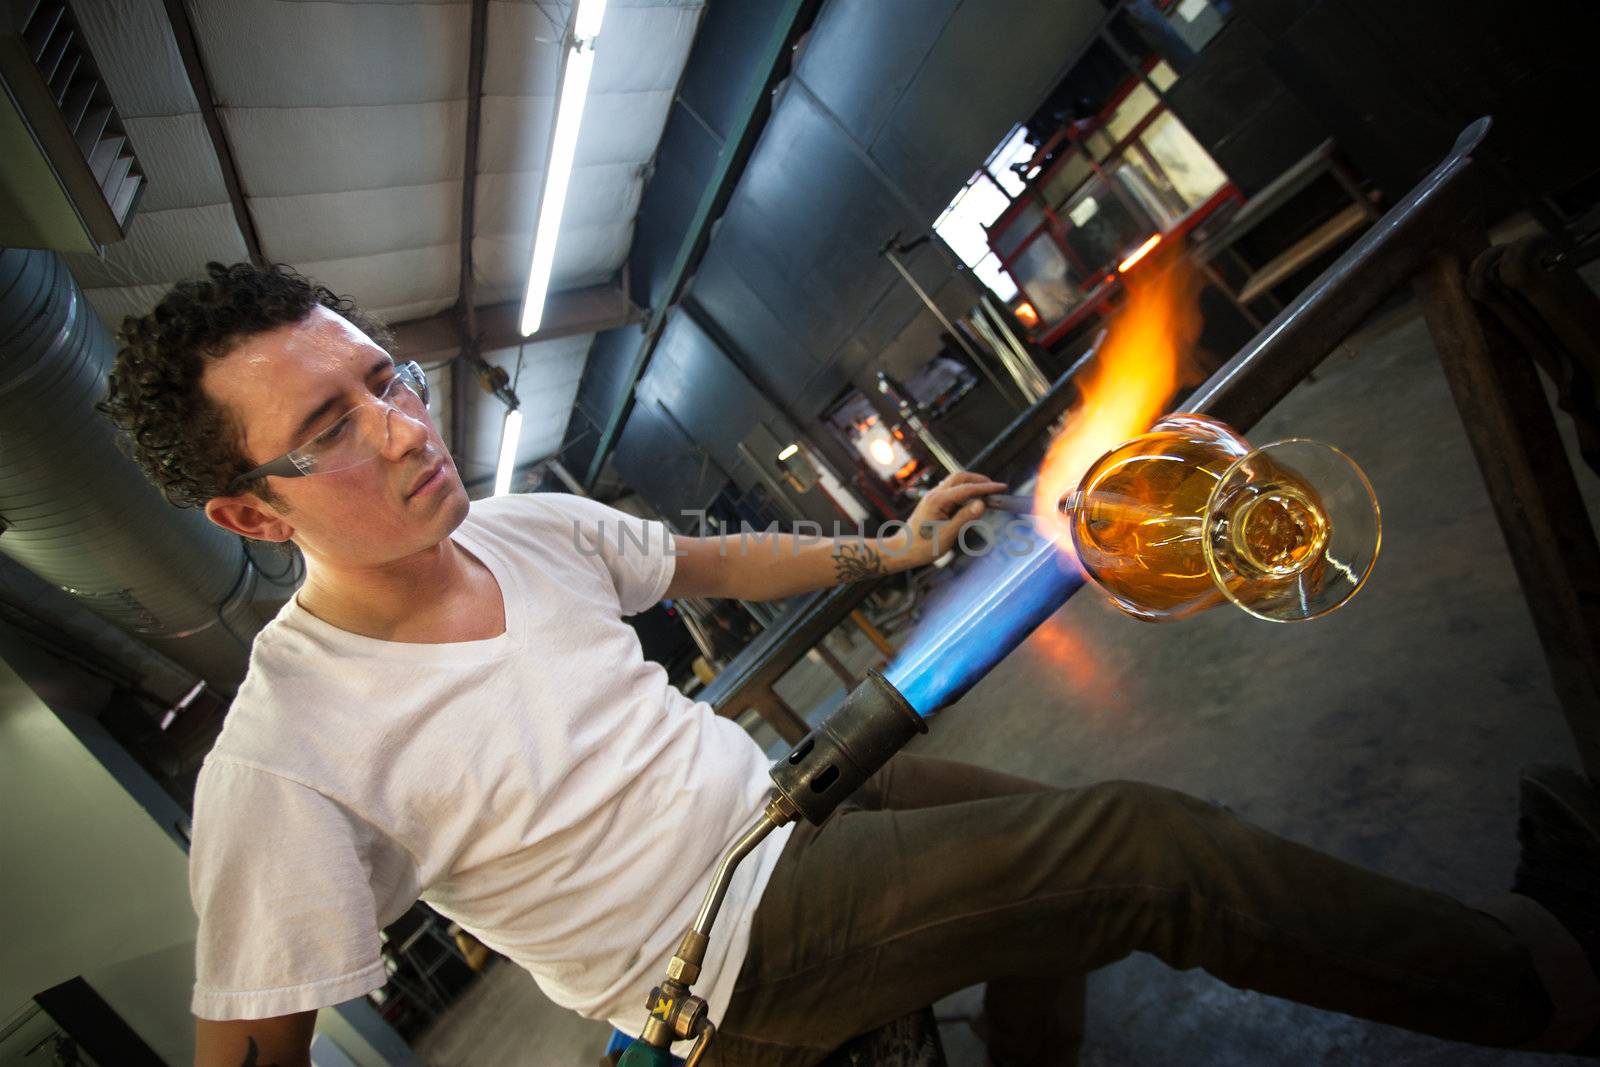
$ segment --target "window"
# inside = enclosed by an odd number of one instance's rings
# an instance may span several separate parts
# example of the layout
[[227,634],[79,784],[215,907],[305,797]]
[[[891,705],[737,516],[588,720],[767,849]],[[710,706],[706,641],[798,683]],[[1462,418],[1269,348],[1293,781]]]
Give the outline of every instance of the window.
[[999,260],[990,249],[986,229],[1010,206],[1012,198],[1024,191],[1024,181],[1011,167],[1029,162],[1035,150],[1026,140],[1026,129],[1018,125],[956,195],[934,223],[934,230],[974,273],[1001,301],[1009,303],[1017,294],[1016,285],[1000,266]]
[[1038,153],[1045,165],[1024,178],[997,163],[1031,162],[1019,130],[996,150],[983,174],[1000,186],[1002,168],[1010,182],[1003,187],[1015,204],[1003,219],[993,214],[984,233],[991,256],[981,261],[1003,270],[1010,284],[990,287],[1027,302],[1047,329],[1076,312],[1096,293],[1109,291],[1106,284],[1152,235],[1168,235],[1190,229],[1228,182],[1223,171],[1158,97],[1178,80],[1167,63],[1149,56],[1104,98],[1097,113],[1070,123],[1046,137]]

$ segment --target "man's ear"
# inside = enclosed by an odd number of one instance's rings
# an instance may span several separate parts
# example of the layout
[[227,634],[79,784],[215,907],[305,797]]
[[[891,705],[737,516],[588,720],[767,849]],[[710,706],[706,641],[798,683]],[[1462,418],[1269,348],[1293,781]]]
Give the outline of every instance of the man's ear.
[[255,494],[247,493],[234,496],[215,497],[207,501],[204,508],[207,518],[219,527],[255,540],[281,542],[289,540],[294,532],[293,527],[281,517],[277,511],[263,502]]

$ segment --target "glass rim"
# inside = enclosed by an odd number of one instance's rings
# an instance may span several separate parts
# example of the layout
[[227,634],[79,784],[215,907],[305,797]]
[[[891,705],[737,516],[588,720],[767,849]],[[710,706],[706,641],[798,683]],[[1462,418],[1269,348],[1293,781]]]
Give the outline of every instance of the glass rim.
[[[1255,618],[1274,623],[1285,624],[1316,620],[1331,614],[1350,602],[1370,577],[1381,549],[1382,537],[1381,508],[1375,491],[1361,466],[1345,451],[1325,441],[1299,436],[1285,438],[1254,447],[1227,467],[1209,492],[1203,514],[1204,531],[1201,540],[1203,557],[1213,581],[1228,601]],[[1313,614],[1284,618],[1264,614],[1243,601],[1218,576],[1219,572],[1209,529],[1219,493],[1240,467],[1259,455],[1286,445],[1305,445],[1337,456],[1352,471],[1371,502],[1375,528],[1372,556],[1353,590],[1335,603]]]

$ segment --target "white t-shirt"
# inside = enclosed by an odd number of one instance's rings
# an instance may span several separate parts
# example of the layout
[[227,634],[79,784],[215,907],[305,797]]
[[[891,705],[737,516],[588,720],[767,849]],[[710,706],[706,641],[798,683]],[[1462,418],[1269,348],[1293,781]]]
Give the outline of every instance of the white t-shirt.
[[[659,601],[675,567],[667,530],[582,498],[535,493],[479,500],[453,538],[491,570],[503,594],[507,631],[492,639],[444,644],[393,643],[341,631],[290,602],[255,640],[248,673],[199,779],[189,875],[199,926],[194,1014],[207,1019],[261,1018],[321,1007],[365,994],[385,983],[378,932],[420,898],[531,972],[554,1002],[636,1033],[645,1019],[645,1000],[697,909],[715,863],[731,841],[757,818],[770,784],[762,751],[742,728],[671,688],[662,667],[645,659],[635,633],[622,619]],[[752,914],[789,831],[776,831],[739,868],[719,918],[696,990],[721,1018],[746,951]]]

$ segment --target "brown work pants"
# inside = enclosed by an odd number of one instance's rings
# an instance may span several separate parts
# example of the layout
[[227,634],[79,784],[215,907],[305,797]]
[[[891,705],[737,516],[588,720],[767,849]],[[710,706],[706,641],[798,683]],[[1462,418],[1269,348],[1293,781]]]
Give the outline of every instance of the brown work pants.
[[797,825],[774,871],[753,920],[749,950],[709,1062],[725,1066],[798,1067],[814,1064],[847,1040],[965,987],[988,981],[985,1003],[991,1058],[1002,1067],[1075,1064],[1082,1031],[1084,974],[1140,950],[1179,968],[1201,967],[1230,984],[1459,1041],[1510,1047],[1539,1045],[1553,1016],[1538,956],[1555,920],[1522,897],[1502,920],[1458,902],[1281,839],[1210,803],[1150,785],[1122,781],[1061,790],[976,767],[901,754],[823,826]]

